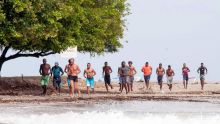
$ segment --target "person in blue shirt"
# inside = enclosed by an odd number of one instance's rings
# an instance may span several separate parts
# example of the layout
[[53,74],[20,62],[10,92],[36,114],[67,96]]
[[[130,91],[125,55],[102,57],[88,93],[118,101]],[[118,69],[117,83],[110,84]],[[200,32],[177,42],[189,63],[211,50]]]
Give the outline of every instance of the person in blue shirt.
[[53,83],[54,88],[55,86],[56,91],[58,91],[60,95],[61,87],[61,77],[64,73],[63,69],[60,67],[58,62],[55,62],[55,66],[53,67],[52,68]]

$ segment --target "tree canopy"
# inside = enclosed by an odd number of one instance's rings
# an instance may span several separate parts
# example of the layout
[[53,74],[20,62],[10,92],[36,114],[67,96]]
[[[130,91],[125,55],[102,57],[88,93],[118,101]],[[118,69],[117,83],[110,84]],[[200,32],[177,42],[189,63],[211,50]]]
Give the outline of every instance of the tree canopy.
[[[125,16],[130,13],[126,0],[4,0],[0,2],[0,45],[2,52],[0,59],[0,71],[1,69],[1,63],[19,57],[30,57],[28,56],[37,57],[44,56],[55,53],[59,53],[71,46],[77,46],[80,52],[88,52],[92,54],[101,54],[105,52],[115,52],[123,46],[120,40],[123,36],[125,25]],[[16,51],[14,55],[7,56],[8,49],[12,49]]]

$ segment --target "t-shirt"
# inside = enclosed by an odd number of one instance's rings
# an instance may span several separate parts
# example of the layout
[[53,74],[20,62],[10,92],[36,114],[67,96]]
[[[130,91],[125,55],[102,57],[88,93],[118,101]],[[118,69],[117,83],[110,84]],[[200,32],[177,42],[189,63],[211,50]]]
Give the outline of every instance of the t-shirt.
[[126,67],[121,67],[121,72],[122,76],[129,76],[130,68],[129,66],[124,66]]
[[183,67],[182,70],[184,76],[188,76],[188,72],[190,71],[188,67]]
[[168,77],[169,76],[173,76],[174,71],[171,69],[167,69],[166,73]]
[[112,70],[110,66],[104,66],[103,69],[105,75],[110,75],[111,70]]
[[46,76],[44,75],[50,75],[49,70],[50,72],[50,65],[48,64],[41,64],[40,69],[41,67],[42,75]]
[[147,76],[151,75],[152,71],[152,67],[150,66],[144,66],[143,65],[142,70],[145,76]]
[[200,73],[200,75],[204,75],[205,74],[205,70],[207,70],[207,68],[205,67],[201,67],[198,69]]
[[53,68],[52,66],[52,71],[54,78],[58,78],[62,75],[60,74],[63,73],[63,69],[62,68],[58,66],[59,67],[54,66]]

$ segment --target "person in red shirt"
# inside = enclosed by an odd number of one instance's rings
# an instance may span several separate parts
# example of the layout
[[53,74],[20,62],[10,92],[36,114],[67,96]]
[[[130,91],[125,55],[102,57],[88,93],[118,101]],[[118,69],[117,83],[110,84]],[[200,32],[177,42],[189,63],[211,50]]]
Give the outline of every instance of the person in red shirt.
[[149,88],[149,84],[152,72],[152,68],[147,61],[144,66],[143,66],[141,71],[144,73],[144,78],[146,86],[146,90],[150,89]]
[[173,76],[175,75],[175,74],[173,70],[170,65],[168,65],[168,69],[166,71],[167,80],[167,84],[169,88],[170,92],[172,89]]
[[191,71],[190,70],[186,65],[184,62],[182,69],[183,81],[184,88],[187,89],[189,77],[189,74],[187,74]]

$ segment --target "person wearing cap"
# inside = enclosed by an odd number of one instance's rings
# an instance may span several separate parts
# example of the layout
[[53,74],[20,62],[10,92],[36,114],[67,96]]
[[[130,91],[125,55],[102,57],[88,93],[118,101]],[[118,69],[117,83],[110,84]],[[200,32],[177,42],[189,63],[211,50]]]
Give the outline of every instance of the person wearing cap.
[[48,63],[47,65],[47,60],[45,59],[43,59],[43,64],[40,65],[40,66],[39,72],[41,76],[41,80],[40,84],[41,82],[41,86],[43,90],[42,96],[43,94],[45,96],[47,93],[47,87],[49,83],[50,77],[49,77],[51,73],[51,67]]
[[57,90],[60,95],[61,87],[61,77],[64,73],[63,69],[60,67],[58,62],[55,62],[55,66],[52,67],[52,71],[51,76],[53,76],[53,85],[56,90],[56,92]]
[[144,66],[143,66],[141,71],[144,73],[144,78],[146,86],[146,90],[148,90],[150,88],[149,85],[150,80],[152,72],[152,68],[147,61]]

